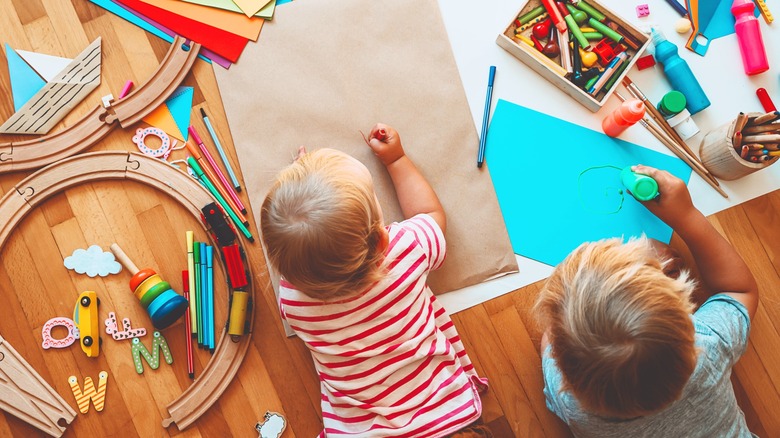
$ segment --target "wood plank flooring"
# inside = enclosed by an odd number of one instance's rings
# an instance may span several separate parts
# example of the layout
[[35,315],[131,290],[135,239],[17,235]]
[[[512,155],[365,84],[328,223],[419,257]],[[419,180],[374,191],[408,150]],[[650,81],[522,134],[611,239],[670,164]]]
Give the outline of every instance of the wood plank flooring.
[[[255,327],[250,348],[238,375],[218,402],[187,431],[161,428],[166,406],[189,386],[182,322],[164,331],[175,362],[137,376],[132,364],[129,344],[106,338],[99,358],[88,359],[76,345],[60,350],[41,349],[41,326],[54,316],[70,317],[79,292],[94,289],[101,298],[101,320],[114,310],[119,318],[129,317],[135,326],[151,327],[151,323],[127,287],[128,273],[93,279],[64,269],[62,260],[74,250],[97,243],[105,249],[116,241],[140,267],[152,267],[178,288],[185,255],[184,231],[200,229],[195,219],[175,201],[155,189],[138,184],[106,181],[87,184],[57,194],[27,216],[0,252],[0,333],[72,407],[77,407],[66,380],[71,376],[96,378],[101,369],[110,372],[105,411],[79,414],[64,436],[257,436],[253,426],[267,410],[283,413],[289,424],[284,437],[314,437],[320,430],[318,382],[308,352],[299,339],[284,336],[259,244],[248,245],[248,255],[253,264],[256,289]],[[569,429],[546,409],[543,396],[539,352],[540,332],[529,310],[541,286],[536,283],[452,316],[478,371],[490,379],[491,388],[483,398],[484,418],[498,437],[569,436]],[[151,76],[168,49],[168,44],[84,0],[0,0],[0,39],[15,48],[72,57],[98,36],[103,38],[102,86],[55,128],[55,132],[75,122],[106,93],[117,95],[127,79],[141,85]],[[750,348],[734,370],[733,382],[752,431],[760,436],[780,436],[780,274],[780,192],[774,192],[709,218],[736,247],[756,273],[762,293],[760,309],[753,323]],[[193,123],[205,133],[196,109],[205,107],[233,163],[238,164],[211,66],[199,60],[184,83],[195,88]],[[0,435],[22,437],[40,435],[36,429],[5,413],[0,413]],[[0,120],[14,113],[4,50],[0,62]],[[133,150],[132,131],[118,129],[91,150]],[[6,193],[29,172],[0,176],[0,193]],[[196,371],[198,375],[211,356],[201,349],[196,352]],[[217,300],[217,321],[225,321],[227,308],[225,296]],[[224,281],[224,273],[217,269],[217,285]],[[672,245],[687,251],[676,237]],[[241,199],[260,195],[244,191]],[[196,231],[196,239],[206,239],[204,232]],[[21,137],[0,136],[1,142]],[[184,158],[180,151],[172,159]]]

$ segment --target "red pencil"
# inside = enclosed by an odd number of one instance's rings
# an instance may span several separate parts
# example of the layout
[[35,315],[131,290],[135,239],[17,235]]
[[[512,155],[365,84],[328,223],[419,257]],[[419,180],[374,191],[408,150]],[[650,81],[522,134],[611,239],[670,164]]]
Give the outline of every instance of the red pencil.
[[[194,380],[194,363],[192,343],[192,332],[190,311],[188,306],[185,312],[185,330],[186,338],[187,360],[188,373],[190,378]],[[189,285],[189,274],[187,270],[182,270],[182,280],[184,297],[189,302],[190,298]]]

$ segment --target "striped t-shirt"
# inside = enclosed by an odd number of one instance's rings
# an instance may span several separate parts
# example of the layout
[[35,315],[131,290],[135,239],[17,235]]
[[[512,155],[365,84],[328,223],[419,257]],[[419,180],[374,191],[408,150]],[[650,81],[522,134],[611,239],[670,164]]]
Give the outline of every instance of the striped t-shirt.
[[441,266],[445,256],[445,241],[442,231],[429,215],[418,215],[410,219],[387,226],[390,240],[382,266],[388,274],[365,292],[339,300],[326,302],[310,298],[282,279],[280,287],[280,307],[282,315],[310,350],[321,384],[321,404],[324,427],[321,436],[334,437],[350,436],[355,437],[389,436],[434,437],[450,434],[477,420],[481,414],[481,403],[478,391],[487,388],[487,381],[479,378],[447,313],[436,300],[426,282],[428,272]]

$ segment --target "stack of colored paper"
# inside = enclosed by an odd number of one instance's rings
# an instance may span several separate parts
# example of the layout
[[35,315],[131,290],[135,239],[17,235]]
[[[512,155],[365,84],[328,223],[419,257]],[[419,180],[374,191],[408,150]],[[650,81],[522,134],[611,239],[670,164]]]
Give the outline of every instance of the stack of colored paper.
[[276,5],[291,0],[90,0],[91,2],[161,38],[169,42],[178,34],[187,39],[201,44],[203,48],[200,55],[226,68],[237,61],[249,41],[257,41],[265,20],[273,17]]

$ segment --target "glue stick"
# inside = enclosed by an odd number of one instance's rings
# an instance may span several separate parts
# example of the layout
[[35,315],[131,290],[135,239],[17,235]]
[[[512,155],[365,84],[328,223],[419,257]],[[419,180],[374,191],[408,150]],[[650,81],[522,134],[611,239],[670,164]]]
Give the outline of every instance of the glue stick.
[[605,118],[602,123],[602,127],[605,133],[611,137],[616,137],[622,133],[625,129],[641,120],[645,114],[645,108],[643,102],[637,99],[630,99],[622,103],[620,107]]
[[735,25],[735,30],[737,37],[743,63],[744,70],[747,75],[754,75],[767,71],[769,67],[768,61],[763,41],[759,22],[754,15],[755,6],[752,0],[734,0],[732,4],[731,11],[736,20]]

